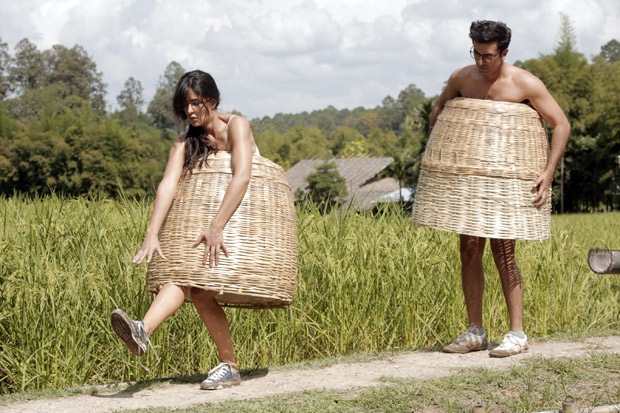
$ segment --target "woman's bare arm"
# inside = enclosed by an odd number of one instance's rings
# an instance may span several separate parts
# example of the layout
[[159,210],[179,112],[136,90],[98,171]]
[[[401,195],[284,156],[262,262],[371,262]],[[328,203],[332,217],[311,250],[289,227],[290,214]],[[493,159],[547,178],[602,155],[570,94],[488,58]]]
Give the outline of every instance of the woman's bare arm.
[[132,260],[133,264],[140,264],[146,256],[148,264],[150,263],[153,253],[157,252],[162,259],[166,259],[159,245],[158,234],[164,219],[170,207],[183,169],[184,159],[185,143],[183,139],[179,138],[174,143],[170,150],[168,161],[163,178],[158,187],[155,200],[151,219],[147,228],[146,234],[141,248]]

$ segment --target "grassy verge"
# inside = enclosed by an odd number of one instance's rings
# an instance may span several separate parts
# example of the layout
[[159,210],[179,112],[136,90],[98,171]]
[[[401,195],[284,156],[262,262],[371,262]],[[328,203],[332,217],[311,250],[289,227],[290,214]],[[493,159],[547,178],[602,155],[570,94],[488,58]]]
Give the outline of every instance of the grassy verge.
[[416,411],[439,412],[470,412],[474,404],[482,403],[489,412],[522,412],[560,410],[562,399],[574,398],[582,408],[616,404],[620,402],[620,354],[597,354],[589,357],[566,359],[538,359],[501,371],[477,368],[444,378],[424,381],[411,379],[397,380],[386,377],[385,384],[367,390],[343,392],[327,391],[309,391],[255,400],[233,401],[216,404],[205,404],[188,409],[141,409],[136,412],[199,412],[207,410],[214,412],[298,412],[319,411],[342,412],[403,412]]
[[[141,242],[152,206],[143,202],[59,198],[55,196],[31,199],[17,196],[0,200],[0,393],[59,388],[202,374],[217,364],[217,352],[193,307],[187,304],[156,331],[151,339],[162,360],[158,365],[150,352],[145,362],[151,371],[145,371],[113,334],[109,325],[109,312],[118,306],[137,319],[146,312],[153,297],[144,291],[145,266],[136,267],[130,263]],[[236,353],[242,370],[351,355],[438,347],[452,340],[467,324],[459,277],[458,236],[411,225],[409,217],[392,208],[375,214],[348,212],[323,216],[311,209],[298,211],[299,271],[295,302],[288,310],[227,310]],[[620,322],[620,277],[595,275],[587,268],[587,252],[590,247],[620,248],[620,213],[552,217],[553,240],[541,242],[517,242],[517,258],[524,280],[525,325],[528,336],[533,338],[565,333],[574,336],[618,333]],[[485,326],[492,340],[498,341],[508,329],[508,318],[497,271],[487,247],[483,264],[487,277],[484,311]]]

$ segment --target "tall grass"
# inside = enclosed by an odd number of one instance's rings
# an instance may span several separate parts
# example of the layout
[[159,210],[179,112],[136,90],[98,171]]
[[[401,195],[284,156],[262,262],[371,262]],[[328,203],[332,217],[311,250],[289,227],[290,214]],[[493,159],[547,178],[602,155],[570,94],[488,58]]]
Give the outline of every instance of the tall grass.
[[[151,204],[130,200],[64,199],[54,195],[44,198],[0,198],[0,391],[4,393],[36,388],[54,388],[158,377],[204,373],[217,362],[217,352],[192,305],[186,305],[154,333],[152,340],[162,361],[158,364],[150,351],[143,363],[150,369],[145,371],[110,330],[108,313],[118,306],[137,319],[144,314],[153,298],[144,289],[145,266],[136,267],[129,262],[139,247],[150,215]],[[460,268],[457,235],[411,226],[408,216],[389,207],[376,215],[347,211],[324,216],[311,209],[298,211],[299,249],[299,270],[296,300],[291,308],[284,310],[249,310],[227,309],[237,357],[242,369],[352,353],[432,347],[448,342],[467,325],[460,283]],[[620,277],[595,275],[587,268],[587,252],[590,247],[620,248],[620,213],[553,216],[552,241],[517,243],[517,259],[524,279],[526,332],[533,337],[556,333],[587,334],[617,333],[620,321]],[[508,318],[497,272],[488,248],[484,258],[487,283],[484,305],[485,327],[496,340],[508,330]]]

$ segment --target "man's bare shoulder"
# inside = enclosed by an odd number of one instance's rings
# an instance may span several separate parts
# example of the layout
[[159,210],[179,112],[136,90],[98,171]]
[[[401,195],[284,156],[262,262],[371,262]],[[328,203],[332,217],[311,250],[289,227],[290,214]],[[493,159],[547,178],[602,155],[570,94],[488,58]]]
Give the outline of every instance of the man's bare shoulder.
[[477,73],[477,69],[475,65],[469,65],[457,69],[454,71],[450,77],[450,80],[457,81],[457,82],[470,79],[473,76]]
[[506,68],[512,81],[516,86],[522,90],[527,91],[533,91],[540,88],[545,88],[543,82],[537,77],[528,71],[518,67],[511,65],[506,64]]

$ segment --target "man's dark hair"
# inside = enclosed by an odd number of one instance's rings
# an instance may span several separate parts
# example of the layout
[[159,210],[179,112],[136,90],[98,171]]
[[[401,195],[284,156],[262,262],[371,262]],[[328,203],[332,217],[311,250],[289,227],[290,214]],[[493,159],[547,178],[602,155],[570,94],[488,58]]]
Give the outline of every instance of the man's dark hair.
[[484,20],[480,21],[475,21],[471,23],[469,36],[473,42],[484,43],[490,43],[497,42],[499,51],[502,52],[508,48],[511,38],[511,30],[502,22]]

